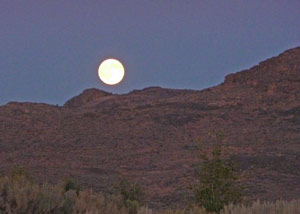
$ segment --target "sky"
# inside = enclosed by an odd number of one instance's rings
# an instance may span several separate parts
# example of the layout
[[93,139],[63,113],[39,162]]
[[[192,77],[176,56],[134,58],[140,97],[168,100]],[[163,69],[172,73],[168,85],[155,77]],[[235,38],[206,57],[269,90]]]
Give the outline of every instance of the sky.
[[[300,0],[228,0],[224,1],[216,0],[92,0],[85,1],[73,0],[63,1],[59,0],[0,0],[0,106],[10,101],[29,102],[41,102],[62,105],[69,99],[88,88],[94,88],[120,94],[152,86],[181,89],[202,89],[220,84],[228,74],[252,67],[261,61],[277,55],[286,50],[300,45]],[[99,80],[97,71],[100,63],[107,58],[116,58],[124,64],[125,70],[125,77],[120,84],[113,86],[107,86]]]

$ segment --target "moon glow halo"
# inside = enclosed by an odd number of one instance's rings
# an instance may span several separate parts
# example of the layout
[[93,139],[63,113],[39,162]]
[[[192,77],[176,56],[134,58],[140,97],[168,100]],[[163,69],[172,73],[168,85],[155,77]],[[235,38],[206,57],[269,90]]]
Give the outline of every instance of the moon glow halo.
[[105,59],[100,65],[98,69],[98,75],[101,81],[102,81],[106,84],[111,85],[119,84],[117,83],[121,82],[124,76],[125,72],[124,68],[121,62],[115,59]]

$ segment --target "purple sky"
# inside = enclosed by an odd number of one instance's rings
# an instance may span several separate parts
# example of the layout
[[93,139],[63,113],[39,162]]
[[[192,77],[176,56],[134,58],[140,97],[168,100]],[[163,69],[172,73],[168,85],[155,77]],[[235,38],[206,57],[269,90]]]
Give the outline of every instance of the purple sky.
[[[1,0],[0,5],[0,104],[4,104],[10,101],[20,101],[43,102],[61,105],[68,99],[76,95],[85,89],[94,87],[114,93],[126,93],[132,90],[153,86],[188,89],[201,89],[220,84],[227,74],[248,68],[267,58],[277,55],[283,51],[300,45],[300,0],[228,0],[224,1],[216,0],[106,0],[90,0],[86,1],[70,0],[25,0],[27,1]],[[125,64],[126,73],[123,82],[116,86],[107,86],[100,82],[97,73],[99,63],[104,59],[110,57],[117,58]]]

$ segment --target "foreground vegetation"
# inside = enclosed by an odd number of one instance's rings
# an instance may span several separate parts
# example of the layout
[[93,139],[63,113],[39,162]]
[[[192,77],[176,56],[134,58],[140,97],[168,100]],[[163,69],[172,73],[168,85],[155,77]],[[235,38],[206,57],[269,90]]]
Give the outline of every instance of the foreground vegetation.
[[300,214],[300,200],[268,202],[263,202],[257,201],[247,206],[243,204],[243,187],[239,182],[240,176],[238,172],[238,161],[233,159],[225,149],[226,147],[223,143],[223,132],[220,131],[215,134],[209,134],[208,142],[203,142],[199,139],[199,161],[197,165],[195,181],[190,186],[194,197],[191,204],[188,208],[173,210],[150,210],[144,200],[144,194],[142,189],[138,183],[131,182],[126,179],[122,179],[115,187],[116,195],[106,195],[88,190],[81,190],[78,184],[69,179],[55,185],[47,183],[39,184],[21,167],[17,167],[8,175],[0,178],[0,214],[109,214]]
[[[176,210],[172,210],[154,211],[146,207],[141,200],[142,194],[140,187],[136,184],[122,180],[118,188],[120,193],[116,195],[105,195],[101,193],[97,193],[90,190],[80,190],[77,184],[69,180],[67,180],[57,185],[53,185],[46,183],[39,185],[29,176],[21,170],[18,170],[9,175],[0,178],[0,214],[39,214],[43,213],[64,214],[69,214],[73,213],[78,214],[207,214],[204,208],[196,206],[188,209]],[[288,202],[284,201],[277,201],[273,203],[266,202],[262,203],[258,201],[249,206],[239,205],[231,205],[225,206],[220,213],[225,214],[299,214],[300,208],[300,199]]]
[[[226,152],[225,147],[223,141],[223,133],[224,132],[220,131],[213,135],[209,133],[209,141],[205,143],[199,138],[199,161],[198,166],[196,172],[196,176],[197,182],[190,185],[194,195],[194,203],[199,206],[204,207],[206,211],[218,213],[219,214],[224,207],[230,204],[237,204],[242,202],[243,196],[243,188],[238,182],[240,178],[238,174],[238,161],[235,161],[230,158],[226,157]],[[210,143],[211,150],[205,147]]]

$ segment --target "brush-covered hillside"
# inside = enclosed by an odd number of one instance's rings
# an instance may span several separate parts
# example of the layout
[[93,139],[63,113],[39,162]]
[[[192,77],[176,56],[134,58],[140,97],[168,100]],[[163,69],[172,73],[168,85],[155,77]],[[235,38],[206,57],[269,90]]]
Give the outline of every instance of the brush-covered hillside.
[[148,200],[153,207],[171,206],[182,202],[188,188],[187,180],[193,180],[197,155],[198,137],[202,137],[204,143],[207,142],[207,133],[223,130],[225,134],[224,139],[230,152],[240,159],[242,173],[247,175],[244,179],[247,195],[253,199],[286,199],[299,198],[300,192],[300,47],[286,51],[278,56],[262,62],[250,69],[228,75],[222,84],[201,91],[168,89],[153,87],[133,91],[127,94],[117,95],[95,89],[88,89],[69,100],[62,106],[56,106],[40,103],[25,103],[11,102],[0,107],[0,172],[6,173],[16,164],[24,166],[41,181],[48,181],[54,183],[65,177],[71,176],[77,178],[83,187],[90,187],[98,191],[111,192],[113,184],[122,176],[138,182],[144,187]]

